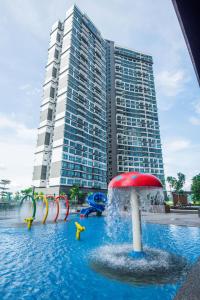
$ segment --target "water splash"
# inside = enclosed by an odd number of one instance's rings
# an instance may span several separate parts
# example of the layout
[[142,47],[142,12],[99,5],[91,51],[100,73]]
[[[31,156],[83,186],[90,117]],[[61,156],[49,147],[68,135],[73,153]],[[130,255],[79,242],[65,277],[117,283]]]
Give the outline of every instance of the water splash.
[[[117,233],[124,231],[124,221],[131,218],[131,205],[130,201],[131,195],[131,191],[132,187],[130,188],[119,188],[121,189],[113,188],[108,189],[108,203],[106,211],[107,212],[107,216],[106,220],[107,224],[107,232],[108,236],[114,240],[116,240]],[[140,211],[145,212],[156,213],[164,211],[164,195],[162,189],[158,188],[147,188],[141,187],[143,188],[136,188],[134,192],[138,195],[140,206]]]
[[185,275],[187,268],[187,264],[186,260],[179,256],[177,256],[162,250],[148,247],[144,248],[146,255],[144,258],[138,259],[133,259],[128,255],[132,249],[132,245],[126,244],[119,245],[109,245],[103,246],[92,252],[91,257],[91,266],[94,270],[99,272],[103,274],[108,277],[122,281],[125,281],[129,283],[136,284],[144,283],[149,284],[158,283],[156,284],[172,283],[177,281],[181,276]]
[[29,218],[32,217],[33,211],[33,204],[31,200],[31,199],[28,200],[23,202],[23,203],[18,209],[17,211],[16,209],[16,214],[18,218],[17,218],[19,223],[23,223],[25,218]]
[[134,218],[133,212],[134,208],[133,203],[131,203],[131,199],[133,191],[138,196],[136,198],[139,204],[139,211],[142,212],[156,213],[164,211],[164,196],[161,188],[146,188],[142,187],[138,188],[128,187],[130,188],[113,188],[109,189],[108,198],[107,213],[106,224],[107,222],[106,230],[107,234],[110,238],[113,244],[104,246],[97,249],[91,254],[91,265],[93,269],[109,277],[119,280],[125,281],[129,283],[146,283],[150,284],[155,283],[162,283],[175,282],[187,271],[187,261],[181,257],[159,249],[144,247],[142,252],[138,252],[145,255],[141,257],[132,256],[133,245],[121,244],[117,244],[119,236],[123,236],[129,229],[129,234],[132,235],[132,231],[127,224],[130,225]]

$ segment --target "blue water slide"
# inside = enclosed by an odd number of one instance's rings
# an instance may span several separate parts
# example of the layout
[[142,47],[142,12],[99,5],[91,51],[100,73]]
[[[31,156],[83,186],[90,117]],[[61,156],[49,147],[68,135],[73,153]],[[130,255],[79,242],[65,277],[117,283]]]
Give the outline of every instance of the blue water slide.
[[80,215],[83,216],[88,217],[89,214],[95,212],[100,214],[105,210],[105,206],[107,202],[107,197],[104,193],[100,192],[99,192],[91,194],[87,197],[87,201],[90,206],[90,207],[82,209],[80,212]]

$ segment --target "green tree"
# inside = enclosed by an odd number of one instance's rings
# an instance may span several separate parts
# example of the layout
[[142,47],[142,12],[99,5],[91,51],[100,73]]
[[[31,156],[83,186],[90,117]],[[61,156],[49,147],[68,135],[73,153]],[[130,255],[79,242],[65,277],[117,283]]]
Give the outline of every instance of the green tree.
[[80,187],[78,185],[74,185],[74,187],[73,185],[69,192],[70,194],[70,200],[75,204],[79,203],[78,202],[78,199],[82,197],[83,197],[83,193],[84,192],[80,191]]
[[183,187],[185,183],[185,175],[183,173],[179,172],[178,174],[177,172],[177,178],[173,177],[174,176],[169,176],[167,177],[167,181],[172,189],[173,189],[174,192],[179,193],[183,192]]
[[21,199],[20,192],[18,190],[14,195],[14,200],[16,201],[20,201]]
[[1,179],[0,182],[0,184],[4,186],[5,188],[6,186],[7,185],[11,183],[11,181],[6,179],[5,179]]
[[43,196],[45,194],[42,192],[34,192],[34,197],[37,197],[38,201],[40,198],[40,200],[44,198],[39,196]]
[[166,179],[169,184],[170,188],[171,189],[169,190],[174,189],[176,178],[171,176],[168,176]]
[[28,195],[32,195],[33,191],[32,187],[28,187],[30,188],[26,188],[22,190],[21,189],[21,194],[25,195],[23,196]]
[[38,196],[38,192],[34,192],[34,197]]
[[60,195],[62,196],[66,196],[66,193],[65,192],[61,192]]
[[1,199],[8,200],[7,198],[9,194],[8,189],[10,189],[6,186],[8,185],[12,182],[11,181],[6,179],[1,179],[0,182],[0,191]]
[[193,195],[192,199],[193,197],[194,202],[196,201],[200,201],[200,174],[197,175],[192,178],[192,182],[191,189]]

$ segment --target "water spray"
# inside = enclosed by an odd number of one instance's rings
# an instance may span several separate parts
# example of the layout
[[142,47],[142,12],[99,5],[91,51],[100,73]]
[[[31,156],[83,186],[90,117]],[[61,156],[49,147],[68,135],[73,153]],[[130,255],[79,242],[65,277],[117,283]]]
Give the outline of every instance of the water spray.
[[133,244],[133,248],[134,252],[133,255],[139,255],[139,256],[143,254],[142,238],[141,221],[140,202],[138,192],[137,194],[137,189],[145,188],[162,188],[162,184],[158,178],[150,174],[143,174],[136,172],[128,172],[130,173],[125,173],[120,175],[113,178],[109,184],[109,189],[119,189],[130,188],[130,200],[131,208],[132,222]]
[[[103,274],[108,277],[134,284],[146,283],[150,284],[155,283],[162,283],[176,282],[179,278],[185,274],[188,265],[186,259],[176,254],[170,253],[164,250],[143,246],[142,242],[141,211],[145,211],[151,213],[157,213],[162,211],[164,206],[164,199],[162,189],[162,184],[158,178],[150,174],[143,174],[136,172],[124,173],[113,178],[109,184],[108,189],[108,201],[106,221],[107,225],[107,233],[114,243],[108,244],[94,250],[91,254],[91,266],[94,270]],[[132,244],[116,243],[124,232],[125,227],[129,219],[131,215],[132,225]]]
[[22,206],[24,201],[29,200],[31,200],[33,204],[33,208],[32,217],[26,218],[24,219],[25,223],[27,223],[28,230],[29,229],[31,229],[32,224],[35,218],[36,210],[36,203],[34,197],[31,195],[25,195],[27,196],[23,197],[20,203],[20,207]]

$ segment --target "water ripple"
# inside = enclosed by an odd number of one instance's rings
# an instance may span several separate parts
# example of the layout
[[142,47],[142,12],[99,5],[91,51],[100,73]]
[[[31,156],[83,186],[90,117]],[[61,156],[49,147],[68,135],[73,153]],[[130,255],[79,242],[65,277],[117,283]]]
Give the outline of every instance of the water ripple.
[[[140,286],[131,286],[105,277],[91,269],[89,265],[90,253],[95,249],[112,241],[106,234],[104,218],[90,218],[78,221],[86,227],[86,231],[82,233],[81,240],[76,242],[74,220],[71,216],[71,221],[64,223],[41,225],[36,225],[29,231],[24,227],[6,228],[10,223],[4,222],[4,227],[0,229],[1,236],[0,243],[0,300],[17,300],[76,299],[121,299],[148,300],[150,295],[152,300],[172,300],[180,283],[160,286],[156,285],[150,287]],[[144,233],[144,241],[149,247],[157,248],[174,253],[178,253],[182,256],[187,258],[190,262],[194,262],[198,256],[200,245],[200,233],[199,229],[183,228],[155,225],[151,224],[147,226],[143,225]],[[125,231],[117,233],[116,239],[118,243],[126,241],[131,242],[127,226]]]

